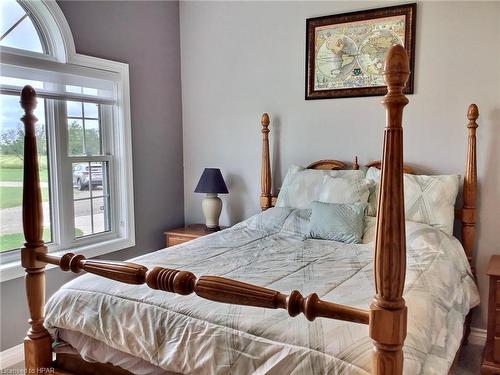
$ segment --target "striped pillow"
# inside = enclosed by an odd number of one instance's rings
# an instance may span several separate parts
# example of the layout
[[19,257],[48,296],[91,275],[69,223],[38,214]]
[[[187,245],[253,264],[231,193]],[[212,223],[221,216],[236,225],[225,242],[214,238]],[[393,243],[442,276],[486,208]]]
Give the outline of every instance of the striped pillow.
[[[454,208],[456,199],[459,189],[460,175],[420,175],[404,174],[404,194],[405,214],[406,220],[424,223],[437,228],[451,236],[453,232],[454,214]],[[372,192],[369,199],[369,204],[368,215],[375,216],[377,205],[381,171],[373,167],[368,170],[366,178],[376,181],[376,187]]]
[[276,202],[276,207],[300,208],[301,209],[309,208],[312,201],[317,200],[324,181],[325,176],[345,178],[352,181],[363,179],[366,172],[363,170],[319,170],[307,169],[301,166],[296,165],[292,165],[288,170],[284,180]]

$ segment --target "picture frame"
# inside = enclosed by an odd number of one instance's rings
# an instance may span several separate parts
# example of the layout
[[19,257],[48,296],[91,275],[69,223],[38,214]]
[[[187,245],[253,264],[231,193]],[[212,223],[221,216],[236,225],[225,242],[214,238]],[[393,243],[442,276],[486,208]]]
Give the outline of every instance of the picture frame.
[[405,94],[412,94],[414,89],[414,75],[416,18],[417,10],[416,2],[402,5],[310,18],[306,19],[306,45],[305,100],[370,96],[380,96],[385,95],[387,91],[382,75],[385,55],[389,47],[397,43],[403,45],[408,53],[410,64],[410,75],[404,91]]

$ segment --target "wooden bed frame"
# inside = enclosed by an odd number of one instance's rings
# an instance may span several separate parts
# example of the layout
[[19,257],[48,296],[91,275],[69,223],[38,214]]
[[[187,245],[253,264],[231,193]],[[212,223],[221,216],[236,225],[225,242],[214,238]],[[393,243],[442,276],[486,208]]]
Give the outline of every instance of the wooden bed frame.
[[[403,196],[403,172],[412,170],[403,166],[403,141],[402,120],[403,108],[409,102],[402,92],[409,75],[408,58],[403,46],[392,46],[387,55],[384,75],[389,90],[383,101],[387,114],[387,123],[385,129],[382,161],[371,164],[382,168],[376,230],[374,268],[376,293],[368,310],[349,307],[322,300],[314,293],[304,298],[297,289],[288,294],[217,276],[206,276],[196,277],[192,272],[156,267],[149,269],[136,263],[86,259],[83,255],[69,253],[59,256],[49,254],[42,239],[43,229],[42,204],[38,170],[38,162],[34,127],[37,120],[33,113],[36,106],[36,94],[32,87],[26,86],[21,93],[21,105],[26,112],[22,119],[25,127],[23,206],[23,226],[26,243],[21,252],[22,264],[26,271],[26,288],[31,326],[24,341],[26,373],[41,373],[55,367],[55,374],[82,373],[128,373],[121,369],[104,364],[86,364],[77,356],[57,356],[56,363],[52,361],[51,337],[44,327],[45,279],[45,265],[50,264],[57,265],[64,271],[79,272],[83,270],[106,278],[130,284],[147,284],[150,288],[185,295],[193,293],[208,300],[225,303],[286,310],[293,317],[303,313],[307,319],[312,320],[319,317],[349,321],[369,325],[369,334],[374,344],[372,374],[383,375],[403,374],[403,346],[406,335],[407,319],[407,309],[403,298],[406,264],[404,203]],[[475,234],[476,163],[476,145],[475,136],[478,111],[476,105],[470,105],[468,114],[469,129],[466,168],[463,190],[464,206],[455,213],[462,226],[462,240],[469,262],[471,258]],[[269,117],[265,114],[262,118],[263,149],[262,153],[261,196],[260,203],[263,210],[272,206],[274,202],[271,192],[271,177],[268,136]],[[345,167],[343,163],[335,160],[323,160],[311,164],[309,168],[324,169],[337,169]]]

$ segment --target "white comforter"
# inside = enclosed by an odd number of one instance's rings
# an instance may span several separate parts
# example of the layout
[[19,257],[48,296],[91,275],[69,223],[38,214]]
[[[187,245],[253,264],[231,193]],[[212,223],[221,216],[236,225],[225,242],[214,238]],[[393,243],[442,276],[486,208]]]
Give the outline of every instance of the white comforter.
[[[285,311],[223,304],[207,301],[195,296],[180,296],[150,289],[146,286],[132,286],[90,275],[84,275],[65,285],[47,302],[45,323],[55,337],[73,337],[67,333],[79,332],[97,342],[148,362],[167,371],[191,374],[364,374],[370,373],[372,344],[368,334],[368,326],[320,318],[311,323],[302,315],[291,319]],[[198,275],[219,275],[286,292],[297,289],[305,295],[315,291],[322,299],[362,308],[368,307],[374,293],[373,272],[373,219],[368,217],[363,245],[347,245],[338,242],[306,239],[310,211],[275,208],[251,218],[227,230],[171,248],[158,251],[133,260],[148,267],[157,266],[189,270]],[[409,309],[408,332],[404,348],[404,374],[446,374],[460,344],[464,319],[470,308],[478,304],[479,298],[464,252],[458,240],[428,226],[407,221],[407,265],[405,297]],[[99,351],[94,351],[90,359],[101,361]]]

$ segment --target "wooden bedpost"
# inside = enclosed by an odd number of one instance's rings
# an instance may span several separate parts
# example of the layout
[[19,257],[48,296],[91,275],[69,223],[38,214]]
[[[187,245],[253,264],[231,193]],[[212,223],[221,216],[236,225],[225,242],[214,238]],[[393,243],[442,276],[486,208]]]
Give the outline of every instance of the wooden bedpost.
[[477,185],[477,172],[476,149],[476,130],[478,126],[476,122],[479,116],[478,108],[476,104],[471,104],[468,108],[467,116],[469,121],[467,125],[468,131],[468,140],[466,161],[463,188],[463,207],[461,216],[462,224],[462,242],[465,252],[470,264],[472,265],[472,257],[476,231],[475,226],[476,195]]
[[384,140],[380,192],[378,202],[375,247],[374,269],[376,294],[370,307],[370,336],[374,341],[374,346],[372,374],[381,375],[391,375],[402,374],[403,368],[403,346],[406,335],[407,323],[407,309],[403,296],[406,268],[405,225],[403,183],[403,135],[402,122],[403,108],[409,102],[402,92],[409,75],[409,66],[407,53],[401,45],[395,45],[390,48],[387,54],[384,75],[388,91],[382,102],[386,108],[386,125],[384,133]]
[[25,86],[22,91],[20,104],[26,113],[21,119],[25,127],[24,150],[24,172],[22,213],[23,211],[23,229],[26,242],[21,251],[21,262],[26,271],[26,290],[31,320],[29,322],[31,326],[24,341],[25,361],[26,373],[38,373],[44,369],[51,367],[52,358],[51,337],[43,325],[44,319],[45,289],[45,262],[37,261],[37,255],[48,253],[43,241],[43,214],[39,175],[39,171],[35,129],[35,124],[38,119],[32,114],[37,104],[35,90],[30,86]]
[[268,127],[269,127],[270,122],[268,113],[264,113],[261,118],[262,131],[262,150],[261,173],[261,187],[260,206],[263,211],[271,207],[272,203],[271,184],[272,184],[271,175],[270,161],[269,144],[269,139],[268,135],[270,131]]

